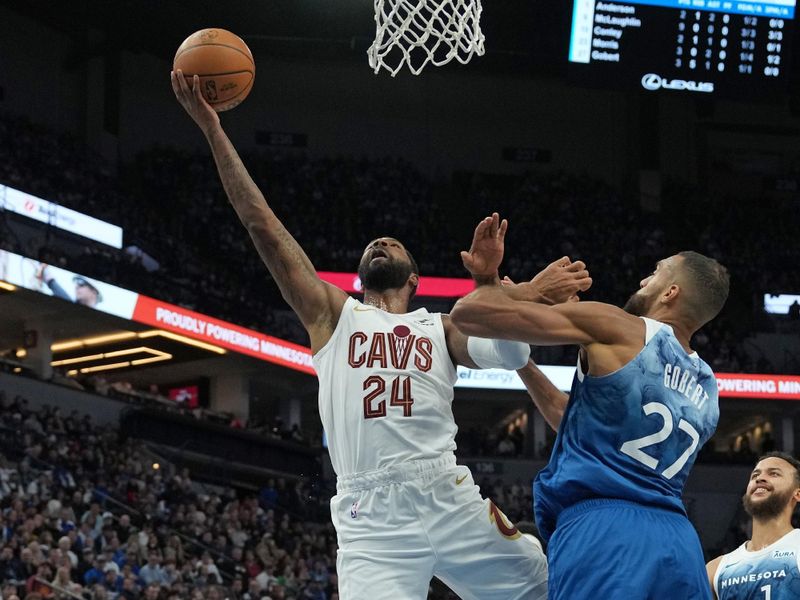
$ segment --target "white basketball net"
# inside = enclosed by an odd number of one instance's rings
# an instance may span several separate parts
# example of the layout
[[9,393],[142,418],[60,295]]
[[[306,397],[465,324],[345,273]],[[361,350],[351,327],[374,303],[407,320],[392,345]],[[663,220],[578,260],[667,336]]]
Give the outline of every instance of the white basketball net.
[[476,54],[480,56],[484,54],[484,36],[480,28],[480,17],[482,9],[480,0],[375,0],[376,39],[368,50],[369,63],[376,74],[384,67],[394,77],[405,64],[413,74],[418,75],[429,62],[440,67],[454,59],[465,65]]

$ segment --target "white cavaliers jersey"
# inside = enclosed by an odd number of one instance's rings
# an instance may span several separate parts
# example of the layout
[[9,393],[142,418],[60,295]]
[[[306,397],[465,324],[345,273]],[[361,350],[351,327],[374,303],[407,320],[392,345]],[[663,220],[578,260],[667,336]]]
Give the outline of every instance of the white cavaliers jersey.
[[455,450],[456,427],[451,408],[456,371],[448,352],[441,314],[419,309],[410,313],[394,314],[349,298],[344,305],[338,324],[329,341],[312,359],[319,381],[319,411],[326,434],[333,468],[339,477],[380,469],[410,460],[435,458]]
[[719,600],[784,600],[800,598],[800,529],[794,529],[775,542],[758,551],[748,551],[745,544],[723,557],[717,569],[714,579],[714,589]]

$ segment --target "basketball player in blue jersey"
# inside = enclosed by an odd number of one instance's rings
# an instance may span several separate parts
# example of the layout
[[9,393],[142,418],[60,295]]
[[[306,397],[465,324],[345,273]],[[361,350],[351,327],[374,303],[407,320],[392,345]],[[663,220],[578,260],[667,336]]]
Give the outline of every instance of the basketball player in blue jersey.
[[710,597],[701,545],[680,501],[684,484],[700,447],[713,435],[718,419],[718,388],[710,367],[690,348],[691,335],[719,313],[728,295],[729,279],[726,269],[712,259],[690,251],[661,260],[623,309],[598,302],[576,302],[547,306],[525,301],[526,283],[511,287],[500,285],[497,270],[502,260],[507,222],[495,213],[478,224],[470,251],[461,253],[479,288],[458,302],[451,313],[452,322],[467,335],[505,338],[540,345],[579,344],[580,350],[577,371],[549,463],[538,475],[534,484],[535,514],[540,533],[548,540],[549,588],[550,599],[699,599]]
[[708,563],[707,570],[713,593],[717,600],[794,600],[800,597],[800,530],[792,527],[792,515],[800,499],[800,462],[791,455],[780,452],[772,452],[761,457],[752,472],[743,500],[744,509],[753,518],[751,539],[732,552],[716,558]]
[[[475,368],[528,369],[529,346],[525,343],[469,338],[455,328],[447,316],[422,309],[407,312],[419,280],[417,265],[403,244],[391,237],[378,237],[365,247],[358,269],[364,288],[364,302],[351,298],[342,290],[321,280],[306,254],[273,212],[250,176],[220,124],[219,117],[202,97],[197,75],[190,86],[179,71],[170,78],[177,99],[206,136],[227,195],[282,294],[307,329],[319,382],[319,413],[328,438],[331,461],[337,476],[337,494],[331,501],[331,515],[338,537],[337,573],[342,600],[424,600],[432,576],[442,580],[465,600],[544,600],[547,595],[546,559],[535,543],[521,534],[492,502],[481,497],[468,468],[455,464],[455,426],[451,407],[457,364]],[[548,266],[531,284],[543,301],[563,302],[592,283],[582,262],[571,263],[566,257]]]

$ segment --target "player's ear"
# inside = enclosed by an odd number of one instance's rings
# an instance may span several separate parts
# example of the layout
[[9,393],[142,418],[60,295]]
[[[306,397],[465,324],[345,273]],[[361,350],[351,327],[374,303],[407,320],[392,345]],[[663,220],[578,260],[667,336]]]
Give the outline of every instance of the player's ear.
[[679,296],[681,292],[680,286],[676,284],[671,284],[673,285],[668,286],[661,295],[661,302],[667,304],[674,302]]
[[408,283],[416,290],[419,284],[419,275],[415,273],[411,273],[408,279]]

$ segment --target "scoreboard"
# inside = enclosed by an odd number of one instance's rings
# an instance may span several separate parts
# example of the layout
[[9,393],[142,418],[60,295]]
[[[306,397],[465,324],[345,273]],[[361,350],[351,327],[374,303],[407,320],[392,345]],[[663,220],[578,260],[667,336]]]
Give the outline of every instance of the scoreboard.
[[792,37],[794,32],[795,0],[773,0],[769,2],[741,2],[733,0],[638,0],[623,2],[592,0],[574,0],[569,51],[569,72],[586,82],[656,91],[663,90],[695,94],[766,95],[786,89]]

